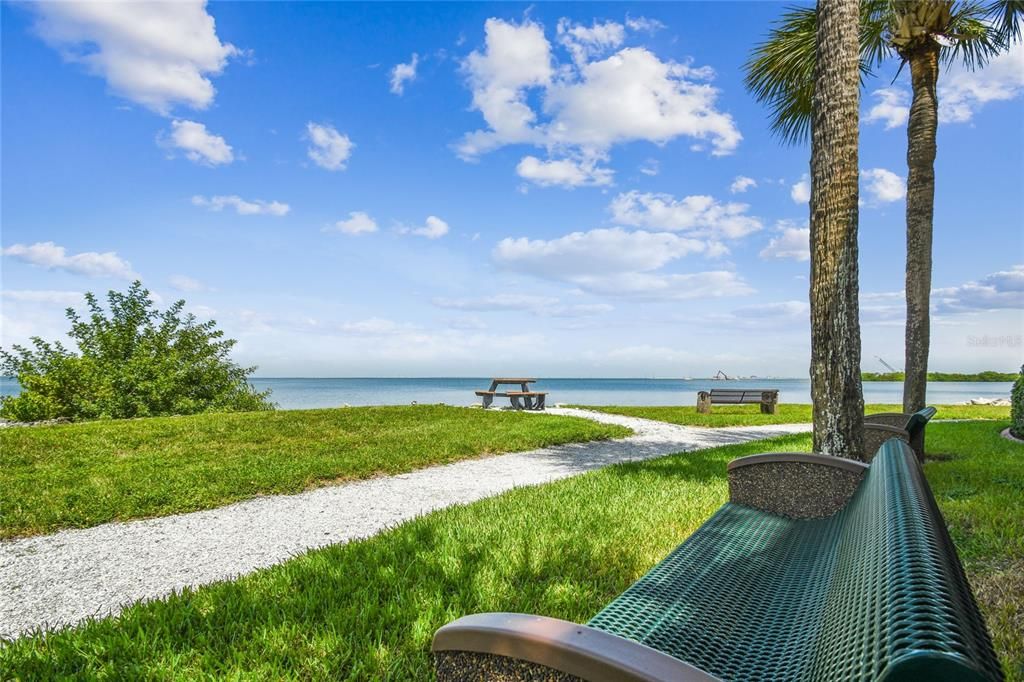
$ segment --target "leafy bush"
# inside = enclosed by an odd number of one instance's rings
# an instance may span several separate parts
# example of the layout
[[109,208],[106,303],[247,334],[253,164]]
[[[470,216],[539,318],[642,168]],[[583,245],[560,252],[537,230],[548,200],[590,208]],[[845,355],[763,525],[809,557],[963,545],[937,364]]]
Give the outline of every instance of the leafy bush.
[[1022,365],[1021,370],[1014,384],[1011,394],[1011,432],[1016,436],[1020,438],[1024,438],[1024,365]]
[[50,343],[33,336],[31,349],[15,344],[10,351],[0,349],[0,369],[7,374],[16,376],[23,390],[18,396],[4,398],[0,404],[0,416],[22,422],[61,418],[69,419],[124,418],[197,413],[211,411],[246,411],[272,409],[268,392],[257,392],[247,381],[255,367],[242,368],[230,360],[229,352],[236,342],[225,338],[214,321],[198,323],[194,315],[182,313],[186,301],[180,299],[164,312],[157,311],[148,291],[136,280],[125,293],[108,292],[109,315],[91,292],[85,295],[90,314],[84,319],[70,307],[65,313],[71,324],[69,335],[78,347],[74,353],[59,342]]

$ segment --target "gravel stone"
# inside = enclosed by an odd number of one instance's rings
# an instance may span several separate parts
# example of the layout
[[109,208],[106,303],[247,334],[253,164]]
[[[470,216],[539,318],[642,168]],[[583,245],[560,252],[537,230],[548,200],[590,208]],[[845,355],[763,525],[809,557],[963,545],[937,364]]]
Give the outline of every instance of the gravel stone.
[[86,619],[114,614],[134,602],[156,599],[186,588],[232,579],[288,560],[311,549],[371,536],[410,519],[444,507],[472,502],[516,487],[542,484],[622,462],[649,459],[675,453],[807,431],[811,425],[783,425],[725,428],[698,428],[569,408],[555,408],[546,413],[576,416],[632,428],[636,435],[621,439],[573,444],[457,462],[396,475],[316,489],[293,495],[264,496],[214,509],[178,515],[62,531],[55,534],[0,542],[0,637],[12,639],[35,631],[61,629]]

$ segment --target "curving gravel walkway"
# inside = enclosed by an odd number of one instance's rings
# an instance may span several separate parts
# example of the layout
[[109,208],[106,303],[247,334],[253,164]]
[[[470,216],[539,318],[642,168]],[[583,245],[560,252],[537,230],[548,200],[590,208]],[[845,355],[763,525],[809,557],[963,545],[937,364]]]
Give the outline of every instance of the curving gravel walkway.
[[573,444],[458,462],[403,474],[308,491],[300,494],[262,497],[207,511],[58,532],[52,535],[0,542],[0,638],[14,638],[34,630],[61,628],[90,617],[115,613],[134,601],[158,598],[187,587],[225,580],[282,562],[310,549],[370,536],[416,516],[451,505],[471,502],[518,486],[537,485],[619,463],[810,430],[810,425],[781,425],[766,427],[698,428],[575,409],[554,408],[547,413],[577,416],[633,428],[635,435],[623,439]]

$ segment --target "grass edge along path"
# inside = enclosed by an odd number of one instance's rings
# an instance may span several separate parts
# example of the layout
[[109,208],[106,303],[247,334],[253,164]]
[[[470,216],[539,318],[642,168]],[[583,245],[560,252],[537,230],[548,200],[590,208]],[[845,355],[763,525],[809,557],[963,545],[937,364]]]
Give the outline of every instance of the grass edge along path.
[[0,539],[42,534],[58,530],[210,509],[259,495],[296,493],[316,487],[408,471],[488,455],[529,450],[553,445],[628,436],[630,429],[573,417],[425,405],[213,414],[0,429],[0,486],[4,499],[0,507]]
[[[811,404],[778,404],[777,414],[761,414],[759,405],[733,405],[713,406],[710,413],[705,414],[697,413],[695,405],[681,406],[606,406],[574,405],[568,406],[605,413],[656,420],[684,426],[715,427],[766,425],[785,423],[812,423]],[[938,405],[936,419],[1009,420],[1010,410],[1009,406],[967,405]],[[871,404],[865,406],[866,413],[902,412],[902,406],[891,404]]]
[[[405,680],[432,678],[429,644],[436,627],[464,614],[486,611],[519,611],[584,622],[702,524],[727,497],[725,466],[730,459],[758,452],[808,450],[810,435],[796,435],[619,465],[543,486],[516,489],[496,497],[432,513],[367,540],[321,549],[235,581],[212,585],[127,609],[121,616],[88,623],[68,631],[19,640],[0,648],[0,677],[35,679],[68,675],[178,679],[221,677],[236,679],[320,678]],[[1000,658],[1011,680],[1024,680],[1024,632],[1019,591],[1024,563],[1024,450],[998,436],[1005,423],[978,422],[929,425],[929,447],[939,457],[927,463],[926,470],[994,637]]]

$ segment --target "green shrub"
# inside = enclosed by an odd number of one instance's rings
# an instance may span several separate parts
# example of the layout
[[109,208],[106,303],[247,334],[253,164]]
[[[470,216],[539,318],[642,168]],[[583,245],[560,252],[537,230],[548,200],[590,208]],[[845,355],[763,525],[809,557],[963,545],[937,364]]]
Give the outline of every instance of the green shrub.
[[1019,374],[1014,384],[1011,394],[1011,431],[1016,437],[1024,438],[1024,366],[1022,366]]
[[0,349],[0,370],[17,378],[22,390],[18,396],[2,398],[0,416],[22,422],[61,418],[70,419],[125,418],[196,413],[210,411],[243,411],[273,409],[266,392],[257,392],[248,382],[248,376],[256,369],[237,366],[228,356],[236,341],[225,339],[213,320],[199,323],[193,314],[183,314],[185,302],[180,299],[164,312],[159,312],[141,282],[135,281],[125,293],[108,292],[108,314],[93,293],[84,294],[90,314],[84,319],[70,307],[65,313],[72,326],[68,334],[77,346],[77,352],[70,351],[59,342],[50,343],[33,336],[31,348],[15,345],[9,351]]

